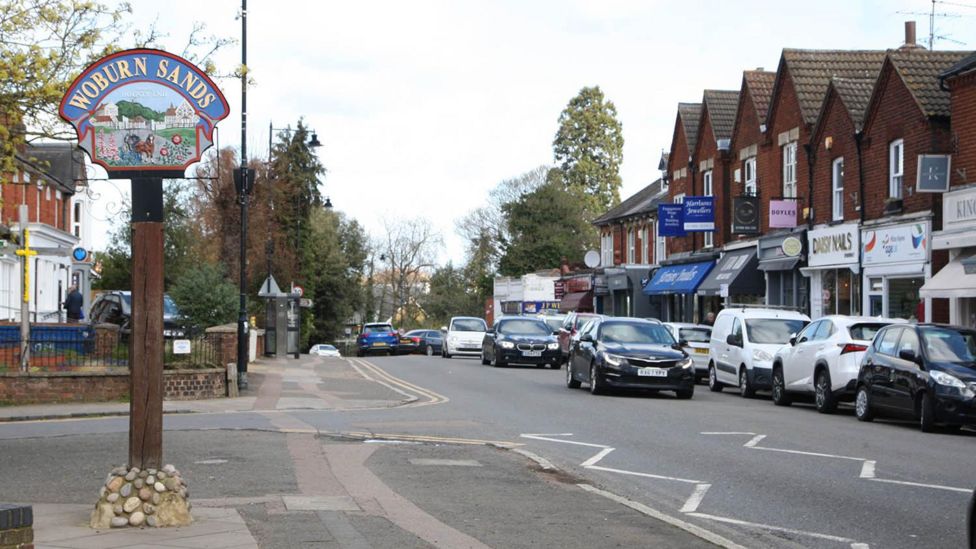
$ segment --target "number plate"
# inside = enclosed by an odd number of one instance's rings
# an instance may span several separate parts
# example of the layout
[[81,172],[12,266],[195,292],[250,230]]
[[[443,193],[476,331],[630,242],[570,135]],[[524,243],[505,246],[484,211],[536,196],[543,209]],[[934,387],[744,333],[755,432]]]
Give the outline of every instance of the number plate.
[[667,377],[667,370],[660,368],[640,368],[638,371],[638,376],[645,377]]
[[695,348],[695,353],[707,355],[709,353],[709,349],[707,348]]
[[387,343],[385,342],[373,342],[372,346],[387,346]]
[[541,357],[542,355],[542,351],[523,351],[522,354],[527,357]]

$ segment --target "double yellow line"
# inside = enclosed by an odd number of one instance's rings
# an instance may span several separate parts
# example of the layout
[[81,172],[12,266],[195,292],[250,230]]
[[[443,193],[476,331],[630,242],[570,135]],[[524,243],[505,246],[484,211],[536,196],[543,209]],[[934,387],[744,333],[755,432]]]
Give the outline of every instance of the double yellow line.
[[413,401],[401,407],[416,407],[433,405],[449,402],[449,398],[428,389],[423,388],[394,376],[368,361],[356,358],[349,358],[349,362],[352,367],[365,378],[381,384],[413,400]]

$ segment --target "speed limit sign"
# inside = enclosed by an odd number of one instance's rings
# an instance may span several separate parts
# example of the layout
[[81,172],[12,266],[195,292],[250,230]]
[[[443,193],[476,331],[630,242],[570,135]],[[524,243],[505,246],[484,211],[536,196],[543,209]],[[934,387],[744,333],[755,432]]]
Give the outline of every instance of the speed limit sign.
[[295,294],[300,297],[304,295],[304,290],[301,286],[295,285],[293,287],[293,294]]

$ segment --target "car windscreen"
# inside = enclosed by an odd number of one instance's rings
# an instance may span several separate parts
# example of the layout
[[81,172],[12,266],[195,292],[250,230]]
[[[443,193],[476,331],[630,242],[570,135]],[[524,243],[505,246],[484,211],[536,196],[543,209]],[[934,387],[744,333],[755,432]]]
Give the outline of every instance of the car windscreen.
[[498,333],[506,335],[534,335],[538,336],[551,335],[551,331],[546,323],[539,320],[525,319],[516,319],[505,321],[500,323],[498,329]]
[[394,331],[391,325],[366,325],[363,329],[363,333],[386,333]]
[[563,319],[556,317],[548,317],[543,320],[548,324],[552,331],[556,331],[560,329],[563,323]]
[[675,343],[673,336],[664,326],[657,324],[631,322],[633,323],[607,322],[600,327],[599,339],[606,343],[645,344],[651,344],[670,345]]
[[163,302],[163,308],[164,316],[168,316],[175,317],[180,315],[180,312],[176,304],[173,300],[169,295],[164,295]]
[[688,328],[683,327],[679,329],[679,339],[681,339],[689,342],[704,343],[710,343],[711,330],[707,328],[687,327]]
[[848,329],[850,336],[854,340],[872,341],[874,337],[882,328],[889,324],[881,323],[860,323],[851,325]]
[[466,332],[482,332],[486,331],[486,325],[484,321],[480,319],[456,319],[452,322],[451,331]]
[[326,344],[322,344],[318,346],[320,350],[336,350],[336,348],[332,345]]
[[745,323],[748,341],[760,344],[787,344],[791,335],[798,333],[805,327],[808,321],[800,320],[774,319],[747,319]]
[[937,327],[921,327],[919,330],[922,336],[926,354],[930,360],[938,362],[968,363],[971,367],[976,367],[976,332],[962,331]]

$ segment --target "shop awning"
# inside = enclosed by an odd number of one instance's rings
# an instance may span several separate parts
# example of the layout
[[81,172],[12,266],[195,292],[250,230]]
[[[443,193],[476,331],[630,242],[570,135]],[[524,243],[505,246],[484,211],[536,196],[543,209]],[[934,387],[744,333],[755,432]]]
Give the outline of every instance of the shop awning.
[[969,298],[976,297],[976,274],[966,274],[964,262],[976,263],[976,255],[967,257],[960,257],[950,262],[924,284],[920,289],[919,293],[921,298]]
[[562,299],[558,310],[562,313],[577,311],[593,311],[593,291],[586,292],[574,292],[566,294]]
[[688,294],[693,293],[715,264],[714,260],[703,262],[664,266],[658,269],[654,274],[651,280],[643,289],[643,293],[647,295],[682,294]]
[[800,258],[796,257],[764,261],[758,261],[758,269],[764,271],[785,271],[794,269],[800,263]]
[[700,295],[713,296],[721,295],[722,285],[728,285],[728,295],[765,295],[765,286],[764,279],[757,270],[757,251],[754,246],[746,249],[729,252],[721,259],[699,286],[696,293]]

